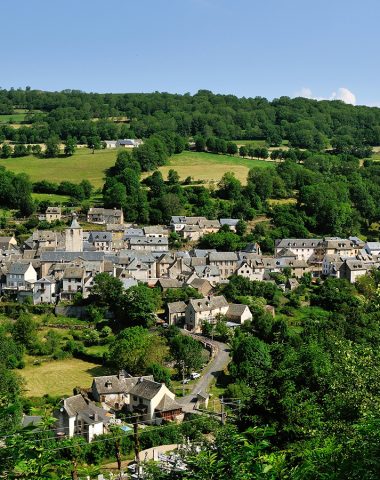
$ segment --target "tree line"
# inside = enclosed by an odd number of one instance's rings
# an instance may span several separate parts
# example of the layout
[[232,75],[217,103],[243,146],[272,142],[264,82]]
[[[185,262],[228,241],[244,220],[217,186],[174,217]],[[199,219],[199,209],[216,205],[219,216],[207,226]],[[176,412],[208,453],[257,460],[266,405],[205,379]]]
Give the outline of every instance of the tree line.
[[[340,101],[318,101],[309,99],[282,97],[269,101],[263,97],[241,98],[231,95],[214,94],[207,90],[200,90],[194,95],[187,94],[181,95],[155,92],[148,94],[99,94],[70,90],[59,92],[45,92],[29,89],[8,90],[2,89],[0,93],[0,112],[12,114],[15,108],[26,108],[29,112],[28,119],[29,125],[16,129],[7,124],[0,125],[0,141],[5,139],[24,144],[43,143],[56,134],[62,141],[75,136],[79,143],[86,144],[89,137],[98,136],[101,140],[120,138],[148,138],[154,134],[169,132],[188,138],[198,136],[228,139],[265,140],[269,146],[279,146],[285,138],[294,147],[306,148],[316,151],[324,149],[329,143],[341,153],[359,153],[363,148],[380,144],[380,109],[373,107],[347,105]],[[122,118],[116,123],[115,118]]]

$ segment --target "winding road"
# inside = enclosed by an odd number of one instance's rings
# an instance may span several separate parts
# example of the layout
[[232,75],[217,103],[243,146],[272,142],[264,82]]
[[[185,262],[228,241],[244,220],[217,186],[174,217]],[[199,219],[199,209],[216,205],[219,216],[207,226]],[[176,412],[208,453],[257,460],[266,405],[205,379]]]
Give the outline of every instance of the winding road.
[[178,403],[182,404],[185,411],[193,411],[197,398],[197,394],[200,392],[207,392],[213,380],[226,368],[230,361],[229,346],[226,344],[210,339],[199,334],[194,334],[185,330],[180,330],[184,335],[188,335],[201,342],[212,346],[214,350],[214,355],[210,362],[209,362],[202,375],[193,386],[191,392],[187,395],[177,399]]

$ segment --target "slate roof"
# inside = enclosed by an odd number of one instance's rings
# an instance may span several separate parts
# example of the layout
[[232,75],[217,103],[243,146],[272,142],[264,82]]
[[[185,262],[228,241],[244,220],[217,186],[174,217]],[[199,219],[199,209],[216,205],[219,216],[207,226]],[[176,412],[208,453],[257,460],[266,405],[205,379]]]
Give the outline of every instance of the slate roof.
[[100,251],[88,252],[77,252],[55,251],[43,251],[40,256],[41,262],[51,262],[55,263],[62,262],[67,262],[72,261],[77,258],[81,258],[85,260],[92,261],[101,261],[105,258],[105,253]]
[[167,230],[162,227],[163,226],[158,225],[156,226],[145,226],[143,229],[145,235],[152,234],[159,234],[163,235],[167,234]]
[[167,246],[168,244],[168,238],[166,237],[148,237],[142,236],[144,237],[130,237],[129,242],[131,247],[135,245],[163,245]]
[[[87,403],[83,396],[80,394],[65,399],[63,403],[67,413],[71,417],[79,415],[89,424],[93,424],[101,422],[108,423],[110,418],[105,410],[97,406],[92,402]],[[98,419],[95,421],[94,414],[98,414]]]
[[38,425],[42,420],[43,417],[41,416],[37,416],[23,415],[22,422],[22,427],[25,428],[31,426],[38,426]]
[[[151,375],[140,377],[120,377],[117,375],[111,375],[107,376],[93,377],[93,387],[95,386],[96,390],[100,395],[116,393],[128,393],[137,383],[141,378],[148,380],[153,380],[153,376]],[[106,384],[110,384],[107,388]]]
[[140,397],[144,399],[150,400],[154,398],[161,389],[163,384],[150,380],[143,379],[140,381],[129,391],[129,394],[135,396]]
[[201,266],[203,265],[199,266],[194,266],[194,271],[198,277],[202,277],[206,275],[213,276],[218,276],[220,275],[220,271],[219,267],[211,265],[207,265]]
[[183,283],[176,279],[166,278],[160,278],[157,283],[164,289],[167,288],[181,288],[183,285]]
[[56,283],[53,277],[51,276],[46,276],[41,278],[35,282],[35,285],[40,284],[52,284]]
[[188,304],[191,305],[196,312],[208,311],[228,306],[228,303],[224,296],[216,296],[212,297],[208,297],[201,299],[191,299]]
[[197,266],[204,266],[207,264],[207,260],[206,257],[191,257],[191,260],[190,265],[194,267]]
[[96,231],[98,232],[91,232],[89,236],[89,242],[112,242],[112,232],[105,232],[107,231],[100,232]]
[[217,252],[216,249],[208,249],[210,250],[204,249],[194,249],[192,252],[194,257],[206,257],[211,253],[215,253]]
[[239,220],[240,219],[226,218],[222,218],[220,219],[220,223],[222,226],[225,225],[232,226],[236,226],[238,224]]
[[226,314],[226,316],[231,317],[241,317],[241,316],[249,306],[242,304],[230,304],[228,310]]
[[198,278],[194,278],[190,283],[191,287],[195,288],[196,289],[201,289],[205,287],[208,287],[211,291],[213,287],[207,279]]
[[314,248],[323,240],[318,238],[306,239],[285,238],[285,239],[280,240],[276,241],[276,249],[287,248]]
[[66,279],[73,278],[82,279],[84,276],[84,269],[81,267],[67,267],[64,271],[64,273],[63,278]]
[[46,214],[61,214],[61,208],[59,207],[55,207],[51,206],[46,209]]
[[297,256],[297,255],[287,248],[282,248],[276,255],[279,257],[289,257],[296,258]]
[[88,212],[88,215],[99,215],[112,216],[119,217],[122,215],[122,211],[119,209],[106,209],[102,207],[91,207]]
[[167,395],[165,394],[162,399],[157,406],[155,410],[161,412],[167,412],[169,411],[182,409],[182,406],[173,399]]
[[136,258],[134,258],[125,268],[128,270],[148,270],[149,268],[149,266],[138,259]]
[[379,250],[380,252],[380,242],[367,242],[364,247],[367,252],[370,252],[374,250],[376,251]]
[[182,301],[177,301],[179,302],[172,302],[167,304],[168,312],[171,313],[184,313],[186,309],[186,303]]
[[199,221],[199,226],[202,228],[220,228],[221,224],[220,224],[219,220],[213,220],[203,219]]
[[33,232],[32,237],[33,241],[56,241],[57,239],[57,232],[47,230],[43,231],[37,230]]
[[236,261],[238,260],[238,256],[236,252],[211,252],[209,255],[209,262],[226,261]]
[[31,265],[30,263],[12,263],[9,268],[9,274],[11,274],[24,275],[28,269]]
[[124,236],[124,238],[138,237],[142,237],[144,236],[144,232],[142,228],[129,228],[125,231]]

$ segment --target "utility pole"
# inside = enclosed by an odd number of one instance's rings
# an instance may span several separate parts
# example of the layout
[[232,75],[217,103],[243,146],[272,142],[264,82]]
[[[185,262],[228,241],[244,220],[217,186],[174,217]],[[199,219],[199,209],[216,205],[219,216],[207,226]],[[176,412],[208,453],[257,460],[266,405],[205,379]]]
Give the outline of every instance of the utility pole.
[[226,423],[226,415],[224,405],[224,401],[222,396],[221,401],[221,419],[222,425],[225,425]]
[[135,421],[133,425],[134,429],[134,444],[135,456],[137,468],[137,478],[140,479],[140,448],[139,441],[138,428],[137,417],[136,415]]
[[115,441],[115,447],[116,457],[119,473],[121,479],[121,470],[122,464],[120,448],[120,438],[116,438]]
[[182,371],[182,395],[185,396],[185,364],[184,360],[181,361]]

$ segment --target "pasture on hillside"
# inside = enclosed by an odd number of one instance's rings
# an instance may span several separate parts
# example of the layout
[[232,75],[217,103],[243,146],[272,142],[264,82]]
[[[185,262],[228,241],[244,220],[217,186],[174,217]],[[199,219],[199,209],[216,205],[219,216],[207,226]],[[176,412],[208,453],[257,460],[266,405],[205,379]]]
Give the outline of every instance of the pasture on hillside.
[[193,152],[185,151],[179,154],[174,155],[169,159],[168,164],[159,168],[165,179],[169,170],[172,169],[176,170],[182,180],[189,176],[196,180],[204,181],[208,183],[213,182],[218,182],[226,172],[233,172],[240,181],[245,185],[249,169],[253,167],[268,168],[273,168],[273,162],[261,160],[244,158],[237,156],[224,155],[202,152]]
[[37,357],[28,357],[27,363],[26,367],[19,372],[25,381],[24,388],[26,397],[40,397],[46,394],[54,396],[72,395],[74,387],[79,386],[88,389],[91,385],[93,377],[106,374],[107,370],[103,367],[94,363],[89,362],[74,358],[69,358],[62,360],[51,360],[43,362],[39,365],[34,365],[33,360]]
[[70,181],[74,183],[79,183],[84,179],[89,180],[94,187],[99,188],[103,186],[105,174],[105,170],[115,164],[117,152],[114,150],[96,150],[93,155],[91,150],[86,148],[77,149],[74,155],[69,157],[62,156],[57,158],[40,158],[33,156],[29,156],[16,158],[0,159],[0,165],[4,166],[8,169],[16,173],[27,173],[33,182],[44,180],[59,183],[64,180]]

